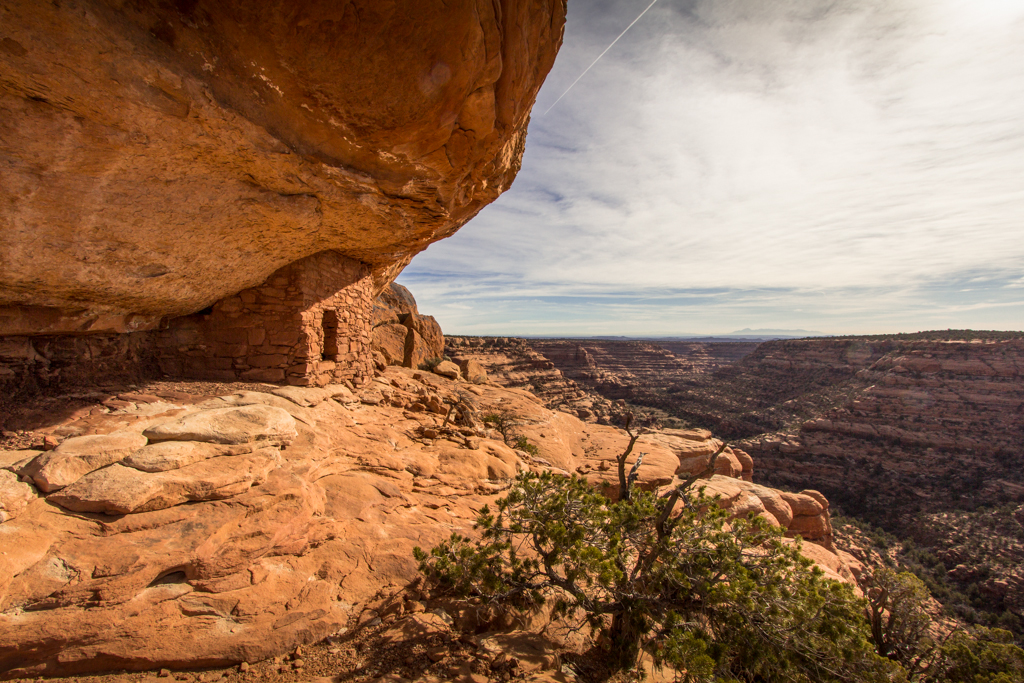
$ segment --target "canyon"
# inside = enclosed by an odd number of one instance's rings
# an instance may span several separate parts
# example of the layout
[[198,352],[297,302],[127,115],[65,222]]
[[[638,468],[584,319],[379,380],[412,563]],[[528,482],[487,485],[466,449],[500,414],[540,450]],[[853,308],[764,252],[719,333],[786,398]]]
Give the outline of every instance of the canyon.
[[756,459],[755,482],[784,490],[819,489],[841,515],[874,525],[924,550],[936,589],[961,594],[952,598],[970,618],[994,619],[1020,633],[1024,587],[1021,546],[1024,541],[1024,471],[1021,453],[1024,431],[1024,333],[947,331],[902,335],[769,341],[758,344],[542,339],[448,338],[446,349],[454,357],[474,357],[495,379],[509,385],[535,388],[553,406],[590,421],[605,423],[625,406],[648,410],[670,426],[709,429]]
[[[106,682],[299,680],[345,670],[359,680],[568,680],[561,660],[595,645],[596,634],[562,629],[550,612],[517,617],[486,604],[451,601],[425,587],[411,550],[475,531],[473,519],[527,471],[579,476],[612,501],[620,494],[615,460],[631,439],[620,426],[634,412],[644,426],[637,486],[664,495],[694,475],[731,517],[759,517],[773,525],[829,578],[855,585],[879,556],[845,516],[884,527],[904,543],[915,538],[944,583],[972,591],[970,603],[1021,634],[1024,405],[1022,335],[952,331],[891,337],[722,343],[448,337],[395,278],[418,252],[457,231],[511,185],[520,168],[532,107],[562,42],[565,0],[262,2],[76,0],[48,3],[18,0],[0,6],[0,468],[0,679],[94,675]],[[514,435],[494,428],[503,416],[515,423]]]

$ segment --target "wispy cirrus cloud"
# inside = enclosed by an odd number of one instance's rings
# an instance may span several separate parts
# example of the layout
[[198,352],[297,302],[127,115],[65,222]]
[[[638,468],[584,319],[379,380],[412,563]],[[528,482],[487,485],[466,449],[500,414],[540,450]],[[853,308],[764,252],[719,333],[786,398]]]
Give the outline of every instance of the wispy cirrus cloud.
[[536,106],[522,171],[513,188],[457,234],[419,255],[400,278],[450,333],[589,334],[721,333],[744,327],[790,327],[836,332],[898,331],[939,327],[1024,328],[1024,304],[1017,300],[1024,274],[1024,97],[1024,2],[1014,0],[779,1],[661,0],[547,116],[541,114],[649,2],[642,0],[571,1],[565,46]]

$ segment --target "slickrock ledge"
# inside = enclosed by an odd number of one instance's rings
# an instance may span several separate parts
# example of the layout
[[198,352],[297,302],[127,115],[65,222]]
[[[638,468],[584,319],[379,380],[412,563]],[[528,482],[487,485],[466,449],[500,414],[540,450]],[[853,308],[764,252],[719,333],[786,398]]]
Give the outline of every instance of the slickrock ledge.
[[[0,678],[126,670],[220,666],[265,660],[371,619],[374,600],[408,586],[418,575],[412,547],[431,547],[454,532],[471,535],[477,510],[501,496],[517,473],[527,470],[582,474],[613,497],[618,493],[614,459],[629,440],[624,431],[544,408],[537,397],[522,390],[401,367],[388,367],[355,394],[342,386],[231,391],[213,397],[197,383],[195,393],[151,385],[55,416],[35,431],[66,440],[53,451],[3,451],[0,460]],[[827,501],[817,493],[785,494],[749,482],[754,462],[743,452],[728,448],[706,486],[733,515],[757,514],[809,540],[803,550],[833,578],[852,581],[857,561],[831,548]],[[665,493],[703,464],[722,444],[705,430],[666,430],[643,435],[639,449],[646,453],[637,485]],[[23,480],[36,462],[60,452],[102,455],[102,465],[68,472],[63,488],[50,494]],[[522,418],[521,431],[538,450],[536,455],[512,449],[481,421],[484,415],[506,409]],[[193,427],[211,424],[232,427],[209,432]],[[143,434],[169,439],[147,444]],[[443,424],[453,404],[452,423]]]
[[308,2],[215,0],[141,4],[104,0],[53,3],[17,0],[0,6],[0,156],[4,199],[0,206],[0,336],[150,330],[163,318],[189,314],[262,282],[284,266],[328,250],[365,266],[378,290],[427,244],[452,234],[509,186],[519,169],[531,107],[561,43],[566,0],[455,0],[445,3],[312,0]]

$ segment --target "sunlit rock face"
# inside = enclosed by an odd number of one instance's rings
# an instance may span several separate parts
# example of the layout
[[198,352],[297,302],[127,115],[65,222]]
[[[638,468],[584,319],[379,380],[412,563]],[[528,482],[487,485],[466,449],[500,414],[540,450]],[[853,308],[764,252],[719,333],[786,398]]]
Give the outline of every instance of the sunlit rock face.
[[430,242],[449,236],[509,186],[519,168],[531,107],[560,45],[565,16],[565,0],[451,0],[443,4],[416,0],[311,0],[307,2],[216,0],[129,3],[109,0],[51,3],[15,0],[0,9],[0,335],[139,330],[156,326],[161,318],[186,315],[263,281],[281,267],[327,249],[366,265],[380,287]]

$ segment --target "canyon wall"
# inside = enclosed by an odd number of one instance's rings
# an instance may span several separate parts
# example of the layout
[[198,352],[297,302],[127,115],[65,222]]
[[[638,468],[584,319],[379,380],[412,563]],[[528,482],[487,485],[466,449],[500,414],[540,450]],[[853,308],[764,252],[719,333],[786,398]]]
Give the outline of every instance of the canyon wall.
[[654,408],[739,443],[762,463],[759,478],[778,487],[820,489],[849,511],[890,522],[904,514],[1024,500],[1021,448],[1024,438],[1024,336],[1010,333],[961,333],[952,331],[907,335],[769,341],[742,355],[728,344],[709,344],[723,360],[702,368],[668,351],[660,342],[609,342],[586,340],[449,340],[449,352],[457,355],[471,349],[490,370],[522,385],[554,387],[553,396],[568,387],[567,395],[613,411],[617,400]]
[[814,480],[852,510],[880,519],[898,512],[932,511],[1024,500],[1021,449],[1024,436],[1024,338],[1001,340],[892,341],[856,346],[854,341],[843,354],[820,353],[811,355],[768,349],[760,359],[760,369],[744,367],[742,373],[761,373],[767,383],[771,377],[769,362],[780,372],[796,378],[806,373],[819,379],[825,373],[848,379],[795,403],[826,406],[830,395],[832,405],[780,434],[749,438],[745,443],[763,458],[771,482],[800,486]]

